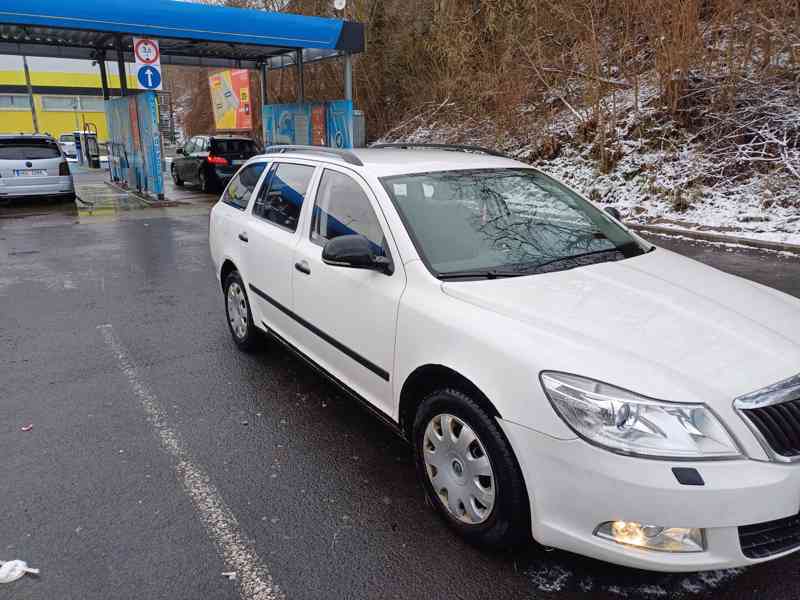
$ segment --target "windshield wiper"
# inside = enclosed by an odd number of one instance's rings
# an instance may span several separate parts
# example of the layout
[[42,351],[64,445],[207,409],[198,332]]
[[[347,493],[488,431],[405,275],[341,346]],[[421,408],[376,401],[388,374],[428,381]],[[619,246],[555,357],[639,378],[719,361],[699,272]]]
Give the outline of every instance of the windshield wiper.
[[[437,276],[442,280],[455,279],[491,279],[515,277],[557,270],[556,266],[564,263],[568,264],[573,263],[569,268],[582,266],[595,263],[587,258],[595,256],[599,257],[606,254],[620,254],[626,258],[642,254],[646,251],[633,241],[619,246],[561,257],[541,263],[532,264],[528,263],[516,268],[495,268],[466,270],[441,273]],[[595,262],[604,262],[602,259]]]
[[473,270],[467,270],[439,273],[438,278],[442,280],[465,279],[492,279],[521,276],[528,273],[520,271],[514,271],[499,269],[477,269]]
[[[518,274],[522,274],[526,275],[555,270],[557,265],[574,263],[573,267],[583,266],[589,264],[594,264],[594,261],[587,261],[586,259],[594,256],[598,257],[605,254],[623,254],[625,257],[637,255],[628,252],[620,247],[615,247],[567,256],[562,257],[533,265],[529,267],[524,267],[520,269],[511,271]],[[596,262],[605,262],[601,260]],[[643,251],[638,252],[643,254]]]

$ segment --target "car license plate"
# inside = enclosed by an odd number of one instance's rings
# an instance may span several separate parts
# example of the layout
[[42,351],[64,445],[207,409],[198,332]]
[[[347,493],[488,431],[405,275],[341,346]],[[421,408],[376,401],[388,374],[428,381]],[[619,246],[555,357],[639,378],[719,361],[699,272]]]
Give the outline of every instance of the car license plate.
[[242,160],[232,160],[231,163],[234,166],[238,166],[243,164],[245,162]]
[[47,176],[47,170],[35,169],[29,170],[14,170],[14,176]]

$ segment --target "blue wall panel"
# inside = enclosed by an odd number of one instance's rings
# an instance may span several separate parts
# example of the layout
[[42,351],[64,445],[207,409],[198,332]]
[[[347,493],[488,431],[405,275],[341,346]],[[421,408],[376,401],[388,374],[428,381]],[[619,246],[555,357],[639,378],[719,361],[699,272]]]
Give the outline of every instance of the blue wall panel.
[[265,105],[262,109],[264,133],[264,139],[268,145],[279,144],[291,144],[314,145],[312,115],[315,110],[323,110],[325,120],[324,127],[325,142],[327,146],[343,148],[352,148],[353,112],[353,103],[348,99],[327,102],[280,104]]
[[161,136],[158,129],[158,107],[155,92],[145,92],[136,95],[112,99],[106,102],[106,111],[109,130],[109,161],[112,179],[132,189],[160,198],[164,191],[163,182],[162,161],[163,153]]

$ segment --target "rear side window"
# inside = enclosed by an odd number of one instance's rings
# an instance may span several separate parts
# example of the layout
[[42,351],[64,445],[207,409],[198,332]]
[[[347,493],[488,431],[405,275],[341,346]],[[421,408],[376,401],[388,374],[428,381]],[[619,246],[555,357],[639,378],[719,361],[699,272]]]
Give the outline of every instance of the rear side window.
[[226,155],[230,154],[252,156],[259,153],[259,149],[253,140],[231,139],[213,139],[211,143],[211,152],[216,155]]
[[35,140],[14,139],[10,140],[0,140],[0,160],[29,160],[58,158],[61,154],[58,146],[55,141],[47,140]]
[[376,255],[385,256],[385,240],[376,216],[368,198],[359,184],[350,177],[336,171],[326,170],[323,175],[319,187],[313,212],[311,231],[311,240],[322,245],[326,241],[342,235],[359,234],[368,239]]
[[232,179],[225,192],[222,201],[230,205],[243,210],[247,207],[248,202],[267,163],[255,163],[244,168]]
[[277,163],[272,168],[267,181],[262,187],[253,209],[253,213],[258,216],[292,231],[296,230],[304,198],[315,169],[313,166],[285,163]]

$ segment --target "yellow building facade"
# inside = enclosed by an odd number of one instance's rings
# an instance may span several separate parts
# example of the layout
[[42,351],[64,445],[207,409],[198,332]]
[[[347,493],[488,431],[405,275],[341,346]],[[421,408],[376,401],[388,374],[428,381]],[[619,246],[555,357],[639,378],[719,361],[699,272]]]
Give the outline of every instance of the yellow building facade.
[[[92,124],[97,130],[99,140],[108,140],[108,131],[102,95],[99,67],[90,61],[57,58],[30,57],[27,59],[33,93],[33,107],[36,112],[40,133],[48,133],[58,138],[61,134],[84,129],[85,125]],[[0,55],[0,133],[34,133],[34,124],[22,57],[18,56]],[[106,62],[110,89],[118,89],[120,84],[119,74],[116,63]],[[137,87],[132,65],[126,64],[126,76],[129,90]]]

